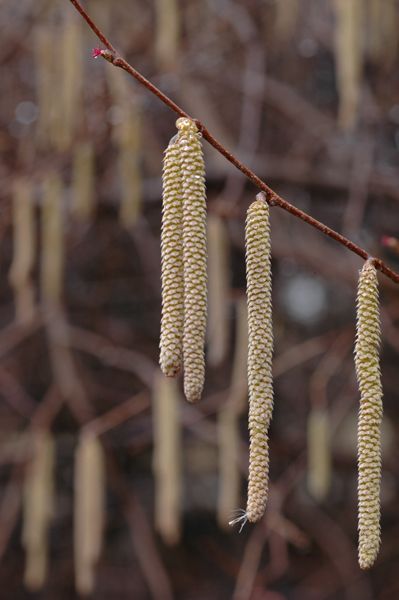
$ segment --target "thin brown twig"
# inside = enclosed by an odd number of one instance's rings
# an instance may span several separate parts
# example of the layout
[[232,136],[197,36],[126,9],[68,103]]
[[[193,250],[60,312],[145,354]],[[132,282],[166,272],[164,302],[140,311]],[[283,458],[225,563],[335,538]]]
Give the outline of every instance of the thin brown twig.
[[110,410],[86,424],[81,430],[81,434],[85,433],[89,433],[99,436],[105,433],[123,423],[147,409],[150,403],[148,398],[143,392],[130,398],[126,401]]
[[[120,56],[104,34],[93,21],[78,0],[70,0],[102,43],[106,46],[107,50],[101,51],[101,55],[111,64],[124,70],[155,95],[166,105],[180,116],[194,120],[203,137],[221,154],[261,190],[265,192],[269,205],[276,205],[322,232],[365,260],[370,258],[368,252],[347,238],[293,205],[281,197],[264,182],[251,170],[222,145],[218,140],[214,138],[205,126],[198,120],[191,117],[178,105]],[[373,262],[376,268],[394,282],[399,284],[399,275],[378,258],[374,258]]]

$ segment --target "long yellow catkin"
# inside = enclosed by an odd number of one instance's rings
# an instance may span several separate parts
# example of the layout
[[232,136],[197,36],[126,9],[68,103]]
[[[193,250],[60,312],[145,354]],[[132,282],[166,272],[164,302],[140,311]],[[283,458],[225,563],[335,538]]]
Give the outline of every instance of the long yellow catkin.
[[53,511],[54,499],[54,468],[55,452],[53,436],[47,431],[35,431],[32,435],[32,458],[27,470],[24,484],[23,505],[23,520],[22,541],[26,554],[26,561],[24,577],[24,583],[29,590],[36,591],[42,588],[47,574],[48,550],[48,530]]
[[368,27],[367,44],[370,57],[375,62],[379,63],[381,67],[391,67],[393,62],[397,59],[398,45],[398,39],[397,32],[399,24],[399,9],[396,0],[386,0],[382,3],[381,0],[369,0],[368,7]]
[[155,4],[156,14],[156,31],[155,50],[157,63],[162,70],[173,70],[176,66],[178,61],[178,57],[180,30],[179,8],[177,0],[156,0]]
[[358,496],[359,564],[362,569],[366,569],[372,566],[377,556],[380,544],[380,491],[381,469],[381,436],[380,432],[383,408],[382,403],[382,390],[379,361],[381,332],[380,327],[378,282],[376,269],[372,261],[367,260],[360,273],[357,298],[357,330],[355,350],[356,373],[360,391],[360,405],[358,425]]
[[283,42],[285,42],[291,38],[295,30],[297,23],[299,14],[300,4],[298,0],[277,0],[276,5],[276,17],[274,29],[277,38]]
[[167,378],[159,372],[155,382],[153,398],[153,420],[154,442],[153,468],[155,479],[155,527],[167,544],[172,545],[178,543],[181,533],[181,492],[182,488],[181,441],[181,430],[179,410],[179,404],[180,396],[176,380]]
[[74,550],[75,572],[75,583],[78,593],[85,595],[89,594],[93,591],[94,583],[94,569],[101,552],[105,511],[105,473],[103,449],[97,437],[86,432],[80,438],[75,457],[74,490]]
[[273,347],[271,281],[271,261],[269,207],[262,194],[258,194],[257,199],[248,209],[246,225],[246,253],[247,289],[249,341],[248,356],[249,416],[250,447],[248,493],[246,517],[250,522],[256,522],[264,515],[268,494],[269,451],[268,444],[268,431],[273,409],[272,359]]
[[335,56],[337,79],[339,94],[339,112],[338,119],[340,126],[344,129],[350,129],[355,125],[357,114],[360,94],[362,70],[362,41],[361,36],[363,28],[362,18],[363,14],[363,0],[335,0],[336,23],[335,40]]
[[61,32],[61,67],[58,72],[60,91],[60,96],[57,103],[58,109],[56,135],[56,142],[59,150],[64,151],[70,147],[74,137],[79,118],[81,114],[79,107],[81,100],[82,91],[83,69],[84,61],[81,60],[82,52],[82,33],[80,19],[69,13],[66,19]]
[[139,218],[142,204],[142,178],[140,164],[142,153],[142,117],[138,97],[134,97],[128,83],[121,73],[114,69],[107,70],[109,86],[113,102],[114,122],[112,134],[113,140],[118,149],[118,167],[121,196],[119,215],[120,222],[123,227],[130,228],[134,226]]
[[208,218],[208,251],[209,255],[208,266],[209,283],[208,340],[208,361],[211,366],[218,366],[223,360],[227,351],[228,341],[229,291],[229,272],[228,249],[228,239],[223,220],[218,215],[210,215]]
[[57,104],[54,100],[55,77],[54,50],[56,43],[55,35],[51,27],[36,27],[34,31],[34,54],[35,60],[36,90],[39,112],[36,131],[38,142],[41,146],[47,146],[51,140],[54,121],[57,110]]
[[312,409],[308,417],[307,432],[308,463],[307,480],[308,489],[312,496],[319,501],[324,499],[329,489],[331,478],[331,462],[330,439],[330,431],[328,419],[328,411],[323,407],[317,407]]
[[58,175],[54,172],[50,172],[46,177],[43,186],[42,221],[42,247],[41,270],[41,288],[43,300],[50,306],[58,306],[61,301],[63,272],[64,245],[63,232],[62,205],[62,183]]
[[240,466],[240,448],[241,440],[239,424],[239,418],[246,405],[248,392],[247,377],[248,332],[246,299],[242,298],[236,302],[236,329],[234,357],[231,382],[228,399],[221,409],[218,416],[219,466],[219,486],[217,514],[219,526],[225,528],[234,511],[239,504],[240,496],[241,471]]
[[175,376],[180,370],[182,365],[184,304],[183,251],[183,203],[179,148],[173,137],[165,152],[163,167],[163,200],[161,246],[162,260],[162,311],[160,345],[160,365],[163,373],[168,377]]
[[71,210],[73,217],[82,222],[89,222],[93,215],[94,209],[94,154],[92,142],[87,141],[77,144],[74,150],[72,184],[72,199]]
[[34,289],[31,278],[32,269],[34,265],[36,248],[36,239],[34,211],[34,202],[32,189],[32,185],[25,179],[19,179],[15,181],[13,192],[13,216],[14,238],[13,260],[10,271],[9,278],[15,292],[16,312],[16,318],[17,322],[24,323],[31,321],[35,313],[35,308]]
[[137,222],[140,215],[142,203],[142,177],[140,164],[142,139],[141,132],[141,116],[139,107],[133,104],[128,111],[123,124],[123,135],[121,135],[119,142],[119,170],[121,179],[122,189],[121,202],[119,214],[120,223],[127,228],[133,227]]
[[203,390],[205,370],[204,349],[206,327],[207,305],[207,260],[206,237],[206,208],[205,169],[201,141],[201,136],[194,122],[186,118],[179,118],[176,123],[179,132],[178,141],[180,155],[183,197],[183,253],[184,275],[184,332],[183,337],[184,387],[185,395],[188,401],[195,402],[199,400]]

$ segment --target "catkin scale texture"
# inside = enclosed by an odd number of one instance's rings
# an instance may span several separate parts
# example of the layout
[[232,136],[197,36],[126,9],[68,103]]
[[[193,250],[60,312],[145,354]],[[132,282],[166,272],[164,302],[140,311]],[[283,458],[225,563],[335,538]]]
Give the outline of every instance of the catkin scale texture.
[[185,118],[179,118],[176,123],[178,130],[178,142],[180,157],[183,197],[183,252],[184,274],[184,322],[183,345],[184,369],[184,387],[185,395],[188,401],[194,402],[200,399],[204,383],[205,366],[204,349],[206,326],[207,300],[207,260],[206,237],[206,208],[205,171],[201,140],[201,136],[194,122]]
[[163,209],[161,242],[162,264],[162,309],[160,351],[160,365],[163,373],[167,376],[174,376],[181,370],[182,358],[184,303],[183,256],[183,204],[179,149],[178,145],[173,138],[165,152],[163,170]]
[[272,414],[273,404],[272,363],[273,343],[272,320],[270,230],[269,223],[269,208],[265,200],[257,199],[250,207],[247,214],[246,229],[246,259],[247,279],[248,333],[249,337],[248,352],[249,419],[250,445],[248,495],[246,517],[251,522],[257,522],[264,514],[268,493],[269,452],[268,445],[268,430]]
[[360,406],[358,422],[358,519],[359,541],[358,551],[360,567],[364,569],[371,567],[377,556],[380,544],[380,491],[381,469],[381,436],[380,432],[382,416],[382,391],[379,362],[380,330],[379,303],[377,273],[372,261],[367,261],[364,265],[359,278],[357,301],[357,330],[355,354],[356,373],[360,391]]

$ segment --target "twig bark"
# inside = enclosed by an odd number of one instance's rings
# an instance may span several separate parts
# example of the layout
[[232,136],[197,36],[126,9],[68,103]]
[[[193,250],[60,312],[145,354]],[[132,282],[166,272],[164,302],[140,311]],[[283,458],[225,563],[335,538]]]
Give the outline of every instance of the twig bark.
[[[365,260],[370,258],[368,252],[347,238],[293,205],[281,197],[264,182],[249,168],[238,159],[217,140],[199,120],[193,119],[178,105],[120,56],[105,35],[93,21],[78,0],[70,0],[92,30],[108,50],[98,51],[111,64],[124,70],[156,96],[166,105],[180,116],[194,120],[203,137],[221,154],[261,190],[265,192],[269,204],[278,206],[325,234]],[[376,268],[394,282],[399,284],[399,275],[378,258],[373,261]]]

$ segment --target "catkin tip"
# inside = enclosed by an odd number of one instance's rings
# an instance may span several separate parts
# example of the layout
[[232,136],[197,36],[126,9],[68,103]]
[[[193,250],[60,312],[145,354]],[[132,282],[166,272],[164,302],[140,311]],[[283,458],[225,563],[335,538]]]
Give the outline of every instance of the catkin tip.
[[198,133],[198,129],[194,121],[188,118],[184,117],[179,117],[176,122],[176,126],[179,131],[184,131]]

